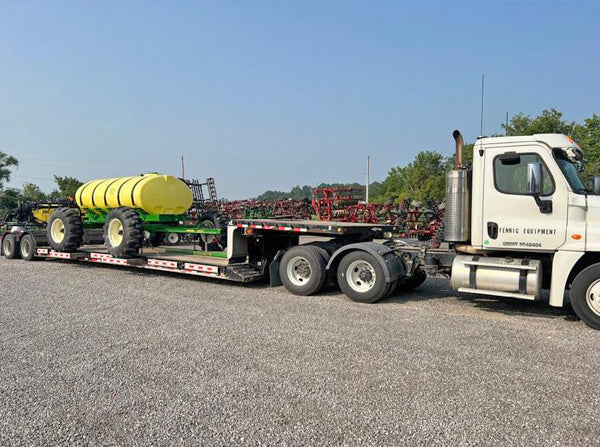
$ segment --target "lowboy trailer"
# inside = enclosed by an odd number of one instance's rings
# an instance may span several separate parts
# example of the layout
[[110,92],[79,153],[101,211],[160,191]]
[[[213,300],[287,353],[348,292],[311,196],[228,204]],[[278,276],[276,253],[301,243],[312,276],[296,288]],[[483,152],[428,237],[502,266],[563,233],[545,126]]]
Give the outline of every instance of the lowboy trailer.
[[[271,285],[283,285],[294,295],[310,295],[318,292],[328,281],[335,281],[346,296],[357,302],[374,302],[399,289],[411,289],[418,286],[429,276],[447,277],[457,293],[540,301],[543,290],[549,290],[549,305],[563,307],[565,291],[569,290],[572,309],[590,328],[600,328],[600,177],[593,177],[589,186],[585,186],[578,172],[584,159],[582,150],[569,136],[554,134],[542,134],[533,136],[481,138],[474,144],[472,164],[464,161],[462,135],[455,130],[455,167],[446,176],[446,205],[443,226],[444,240],[438,247],[428,243],[409,242],[393,236],[399,229],[392,225],[385,225],[302,220],[238,219],[230,221],[227,227],[226,252],[175,251],[159,247],[142,248],[142,229],[147,229],[150,235],[165,230],[136,208],[135,185],[146,180],[135,177],[125,195],[114,194],[109,185],[117,181],[125,184],[130,180],[110,179],[99,181],[77,202],[90,213],[98,213],[104,224],[105,247],[82,245],[79,211],[59,208],[51,218],[46,232],[14,226],[0,234],[3,254],[10,259],[21,257],[26,260],[55,258],[168,271],[246,282],[269,278]],[[170,231],[218,234],[220,229],[180,226],[172,220]],[[300,236],[320,236],[319,240],[301,244]],[[89,231],[99,229],[88,216]],[[112,202],[119,206],[110,212]]]

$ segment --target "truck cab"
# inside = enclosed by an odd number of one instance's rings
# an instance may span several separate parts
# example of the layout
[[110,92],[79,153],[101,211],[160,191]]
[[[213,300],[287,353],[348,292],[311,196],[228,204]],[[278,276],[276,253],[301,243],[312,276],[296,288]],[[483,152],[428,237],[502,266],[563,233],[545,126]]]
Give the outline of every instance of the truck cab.
[[[452,234],[447,237],[459,253],[469,253],[455,257],[452,270],[453,285],[456,290],[469,293],[504,293],[508,296],[527,299],[540,299],[542,286],[550,289],[549,305],[563,306],[565,289],[571,288],[571,304],[576,313],[590,325],[600,329],[600,195],[585,185],[579,173],[584,160],[584,152],[571,137],[558,134],[537,134],[530,136],[479,138],[474,146],[472,168],[458,160],[456,169],[449,174],[447,196],[450,206],[448,221]],[[458,191],[450,181],[451,173],[457,174],[468,172]],[[457,142],[457,159],[462,157],[462,137]],[[469,199],[457,200],[459,194],[465,194]],[[463,228],[468,220],[468,230]],[[595,177],[593,184],[599,183]],[[504,272],[502,265],[508,266]]]

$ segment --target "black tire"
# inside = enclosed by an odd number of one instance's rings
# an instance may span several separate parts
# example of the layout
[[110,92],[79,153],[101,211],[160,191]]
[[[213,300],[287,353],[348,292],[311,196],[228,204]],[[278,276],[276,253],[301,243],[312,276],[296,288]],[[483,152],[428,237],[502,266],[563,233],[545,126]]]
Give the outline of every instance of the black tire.
[[19,246],[20,246],[20,255],[23,260],[28,261],[32,261],[38,258],[35,257],[37,248],[37,244],[35,238],[30,234],[26,234],[21,238]]
[[427,279],[427,275],[425,271],[419,267],[417,267],[412,276],[405,280],[399,282],[397,287],[399,291],[400,290],[407,291],[412,290],[418,287]]
[[[338,285],[344,294],[353,301],[364,303],[371,303],[384,298],[389,291],[390,284],[385,281],[385,277],[383,269],[375,257],[368,253],[359,250],[350,252],[343,257],[338,266],[337,275]],[[347,272],[351,265],[357,261],[361,261],[369,265],[374,273],[374,282],[371,287],[362,291],[357,290],[350,285],[351,278],[347,278]],[[362,281],[357,281],[355,287],[360,287],[365,281],[369,281],[368,276]],[[367,270],[364,275],[371,275],[371,280],[373,277],[371,271]],[[360,274],[358,270],[355,273]]]
[[104,226],[104,233],[105,245],[112,256],[119,258],[126,258],[134,256],[138,253],[143,244],[144,235],[139,214],[133,209],[126,207],[121,207],[111,211],[107,217]]
[[75,251],[81,246],[83,239],[83,223],[80,215],[77,209],[73,208],[58,208],[51,216],[47,222],[47,230],[46,230],[48,242],[51,248],[56,251],[62,252]]
[[[576,315],[589,326],[596,330],[600,330],[600,294],[590,289],[597,284],[600,288],[600,262],[590,266],[581,271],[575,278],[571,286],[570,297],[571,305]],[[595,312],[592,306],[596,308]]]
[[20,256],[20,252],[19,243],[11,233],[5,235],[2,241],[2,250],[5,258],[10,259],[18,259]]
[[167,233],[163,235],[163,243],[166,245],[176,245],[180,243],[182,239],[181,234],[179,233]]
[[[280,277],[283,284],[288,291],[295,295],[306,296],[311,295],[319,291],[323,286],[327,278],[326,265],[327,263],[322,253],[322,248],[306,245],[304,246],[296,246],[288,250],[283,256],[279,268]],[[295,277],[290,277],[290,275],[295,275]],[[291,261],[295,264],[290,265]]]
[[165,244],[165,233],[160,232],[156,232],[158,233],[155,233],[149,237],[149,241],[152,247],[156,247],[161,246]]

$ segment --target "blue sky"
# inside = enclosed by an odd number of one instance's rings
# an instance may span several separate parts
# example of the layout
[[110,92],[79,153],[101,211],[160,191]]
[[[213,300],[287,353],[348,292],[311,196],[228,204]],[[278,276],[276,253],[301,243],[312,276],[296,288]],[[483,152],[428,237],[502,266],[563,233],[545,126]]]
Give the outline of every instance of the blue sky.
[[297,184],[364,181],[365,155],[372,156],[372,180],[383,180],[390,167],[408,163],[420,149],[452,153],[451,131],[458,127],[470,142],[479,134],[480,74],[486,75],[484,134],[498,132],[507,112],[536,115],[545,108],[558,107],[569,120],[580,121],[600,111],[600,2],[484,2],[316,1],[64,1],[0,1],[0,149],[21,160],[10,186],[19,187],[28,180],[49,191],[53,186],[52,174],[69,175],[85,180],[158,171],[180,175],[180,156],[186,156],[186,174],[198,178],[215,177],[219,195],[242,199],[269,189],[286,190]]

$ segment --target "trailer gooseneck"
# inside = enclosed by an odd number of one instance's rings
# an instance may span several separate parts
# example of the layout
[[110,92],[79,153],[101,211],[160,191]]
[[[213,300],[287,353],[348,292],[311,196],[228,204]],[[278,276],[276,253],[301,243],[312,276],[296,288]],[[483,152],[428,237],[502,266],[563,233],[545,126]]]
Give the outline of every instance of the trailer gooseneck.
[[[272,285],[283,285],[294,295],[316,294],[328,281],[334,280],[350,299],[360,302],[374,302],[399,289],[411,289],[421,284],[428,275],[448,277],[453,289],[460,293],[537,300],[541,299],[543,289],[548,289],[552,306],[563,307],[564,291],[570,289],[570,300],[575,313],[592,328],[600,329],[600,200],[598,193],[599,178],[593,178],[591,191],[584,185],[577,171],[584,157],[581,148],[569,137],[555,133],[520,137],[481,138],[475,143],[472,164],[464,162],[462,135],[455,130],[455,166],[446,177],[446,212],[443,243],[438,247],[411,243],[392,237],[397,228],[390,225],[364,224],[302,220],[240,219],[229,222],[223,252],[202,251],[161,246],[154,235],[170,232],[217,236],[221,230],[182,223],[179,208],[165,217],[159,211],[173,208],[164,194],[157,200],[143,199],[152,205],[152,211],[141,209],[141,192],[136,193],[134,184],[160,184],[160,180],[175,185],[171,179],[155,180],[136,178],[125,196],[111,195],[111,184],[128,185],[125,179],[98,180],[77,198],[79,207],[55,210],[45,231],[15,225],[1,233],[1,246],[5,258],[55,258],[169,271],[246,282],[268,278]],[[103,226],[104,245],[86,245],[83,239],[87,232],[99,230]],[[321,240],[302,244],[299,236],[321,236]],[[186,202],[187,193],[182,190],[180,202]]]

